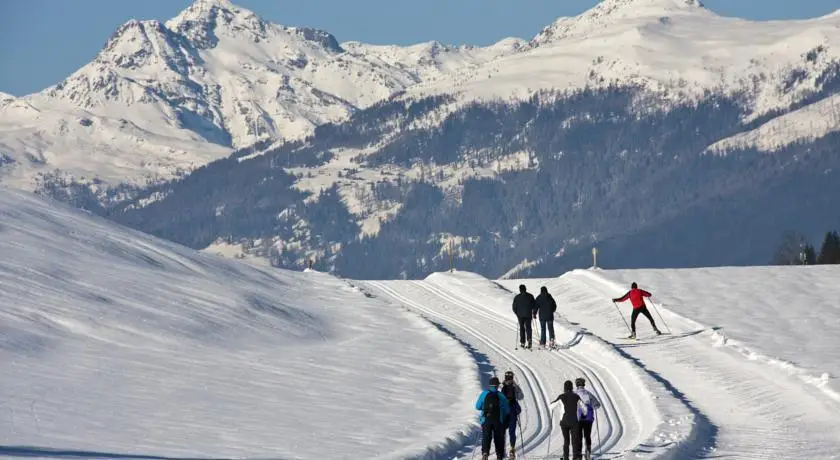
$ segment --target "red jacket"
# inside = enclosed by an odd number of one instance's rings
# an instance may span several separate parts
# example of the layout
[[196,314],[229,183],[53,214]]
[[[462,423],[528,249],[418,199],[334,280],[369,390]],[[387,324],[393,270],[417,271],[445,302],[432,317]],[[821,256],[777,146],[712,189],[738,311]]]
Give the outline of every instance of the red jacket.
[[651,297],[652,294],[644,290],[636,288],[637,289],[632,289],[619,299],[616,299],[617,302],[621,302],[625,301],[629,298],[630,299],[634,309],[638,309],[644,307],[645,305],[643,297]]

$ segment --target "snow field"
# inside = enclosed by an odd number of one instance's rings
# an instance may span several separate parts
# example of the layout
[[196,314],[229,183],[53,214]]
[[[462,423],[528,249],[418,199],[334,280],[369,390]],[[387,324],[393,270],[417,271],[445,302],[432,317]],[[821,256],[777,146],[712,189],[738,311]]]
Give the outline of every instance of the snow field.
[[[633,454],[641,458],[679,458],[677,453],[696,437],[694,415],[662,385],[599,341],[593,339],[586,331],[561,321],[556,322],[557,341],[563,350],[557,352],[516,350],[516,322],[509,310],[513,295],[487,279],[467,273],[456,272],[452,274],[435,273],[423,281],[387,281],[365,282],[371,292],[380,293],[420,313],[429,320],[449,328],[470,346],[480,353],[490,365],[481,380],[484,386],[490,374],[502,375],[506,369],[512,369],[525,392],[524,408],[519,445],[528,459],[562,454],[562,436],[560,430],[552,428],[554,412],[547,404],[562,391],[563,380],[584,376],[605,407],[599,415],[600,443],[593,433],[593,451],[600,451],[609,457]],[[479,446],[480,437],[477,431],[473,442]],[[480,450],[463,454],[468,456],[480,454]],[[538,341],[539,332],[535,330],[534,343]]]
[[836,339],[840,333],[840,267],[826,265],[802,267],[730,267],[672,270],[613,270],[601,272],[607,280],[626,287],[634,280],[649,287],[659,305],[673,315],[696,321],[699,326],[712,325],[717,327],[711,338],[716,345],[724,345],[743,354],[752,361],[770,364],[813,385],[840,404],[840,357]]
[[[0,363],[0,456],[45,456],[70,450],[84,458],[127,455],[298,458],[423,458],[463,445],[472,422],[476,366],[465,350],[424,320],[366,295],[351,284],[322,273],[264,270],[167,243],[22,192],[3,188],[0,192]],[[445,392],[437,382],[446,382]]]
[[[698,425],[695,451],[677,458],[719,456],[749,459],[789,457],[824,458],[838,458],[840,450],[840,421],[836,416],[836,404],[822,393],[814,391],[799,380],[791,378],[776,367],[745,359],[742,355],[726,347],[716,347],[714,342],[716,331],[663,309],[659,309],[673,334],[655,338],[646,319],[642,317],[636,322],[640,340],[635,342],[619,339],[627,335],[627,326],[609,299],[622,295],[630,284],[615,284],[612,271],[575,270],[555,279],[527,281],[545,283],[558,300],[558,311],[609,342],[626,357],[645,369],[673,391],[697,416]],[[740,279],[727,272],[725,277],[734,285],[760,279],[760,271],[745,271]],[[634,273],[634,280],[643,288],[652,288],[641,273]],[[619,306],[627,322],[631,306],[624,304]],[[656,310],[650,309],[661,329],[666,330]],[[668,292],[693,292],[669,285]],[[717,309],[723,316],[737,318],[731,311]],[[515,286],[519,280],[503,281],[504,286]],[[706,303],[695,308],[712,309]],[[740,291],[742,301],[750,298]],[[699,292],[709,295],[704,286]],[[802,304],[791,308],[802,309]]]

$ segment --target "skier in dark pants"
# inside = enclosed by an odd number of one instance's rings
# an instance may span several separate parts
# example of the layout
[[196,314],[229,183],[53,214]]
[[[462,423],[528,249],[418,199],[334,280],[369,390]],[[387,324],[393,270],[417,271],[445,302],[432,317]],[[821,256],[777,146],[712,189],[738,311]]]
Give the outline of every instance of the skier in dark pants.
[[[554,320],[554,314],[557,308],[557,305],[553,297],[548,293],[547,288],[543,286],[540,293],[535,300],[538,310],[540,325],[540,346],[546,346],[546,326],[548,329],[550,340],[550,347],[554,347],[555,343],[555,334],[553,322]],[[533,314],[537,317],[537,311]]]
[[652,294],[644,290],[638,288],[637,283],[633,282],[631,285],[631,290],[620,298],[612,299],[615,302],[622,302],[629,299],[633,306],[633,311],[631,317],[631,328],[632,332],[629,338],[634,339],[636,338],[636,320],[639,314],[644,315],[650,322],[657,335],[661,335],[662,333],[657,327],[653,318],[649,312],[644,301],[644,297],[651,297]]
[[562,406],[563,412],[561,418],[560,424],[564,439],[563,454],[564,452],[564,459],[570,459],[569,454],[569,445],[571,440],[573,460],[582,460],[582,435],[581,428],[579,423],[578,414],[581,413],[585,416],[587,411],[580,398],[573,390],[573,382],[568,380],[564,382],[564,392],[549,404],[553,404],[558,401],[562,401]]
[[520,337],[520,345],[526,349],[526,337],[527,339],[527,348],[532,348],[532,317],[535,313],[536,307],[536,302],[534,296],[526,291],[526,285],[519,285],[520,293],[516,295],[513,301],[513,311],[516,315],[519,321]]
[[480,418],[480,422],[482,427],[482,460],[487,460],[489,456],[491,441],[495,444],[496,455],[498,460],[504,459],[505,449],[505,428],[504,423],[510,412],[506,397],[497,390],[500,383],[498,378],[494,376],[489,380],[489,388],[483,391],[476,402],[475,406],[476,410],[482,411]]
[[600,402],[591,392],[585,388],[585,379],[581,377],[575,380],[575,393],[580,397],[583,404],[586,408],[586,414],[579,412],[578,416],[585,448],[585,457],[587,460],[591,458],[592,445],[591,434],[595,418],[595,411],[601,407]]
[[507,421],[508,435],[510,443],[510,460],[515,459],[516,437],[516,433],[518,417],[522,410],[519,402],[525,397],[521,389],[514,379],[514,373],[511,371],[506,371],[501,391],[506,398],[510,409],[509,417]]

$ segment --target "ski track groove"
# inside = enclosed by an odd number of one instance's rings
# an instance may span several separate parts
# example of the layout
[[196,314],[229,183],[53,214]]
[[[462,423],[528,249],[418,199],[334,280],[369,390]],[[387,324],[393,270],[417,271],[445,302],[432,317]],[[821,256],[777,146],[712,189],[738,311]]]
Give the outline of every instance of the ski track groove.
[[[709,382],[709,387],[716,390],[707,393],[704,401],[697,398],[696,389],[677,374],[675,387],[684,391],[689,402],[697,406],[719,430],[713,445],[697,454],[697,458],[727,457],[757,459],[770,459],[803,456],[807,458],[840,458],[836,453],[827,454],[824,443],[808,441],[801,432],[808,431],[818,440],[828,428],[815,423],[821,417],[828,419],[819,400],[804,394],[805,399],[790,402],[797,384],[789,384],[781,374],[775,380],[767,380],[777,371],[760,367],[724,349],[713,348],[711,341],[698,335],[687,335],[664,346],[652,341],[648,346],[658,348],[657,359],[653,361],[650,350],[626,347],[625,351],[658,372],[663,365],[692,369],[697,381]],[[578,270],[573,275],[550,281],[556,283],[574,283],[593,294],[604,296],[616,288],[615,284],[599,275]],[[667,315],[673,336],[693,331],[692,321],[659,308],[659,314],[652,312],[657,320]],[[731,367],[750,374],[755,378],[732,383],[723,367]],[[720,407],[727,407],[730,412],[737,411],[735,419],[724,417]],[[840,446],[840,437],[835,436],[835,444]],[[813,413],[814,420],[806,420]],[[646,322],[640,319],[643,329]],[[666,379],[672,374],[665,373]],[[833,423],[836,428],[840,423]]]
[[[429,282],[421,282],[415,281],[416,284],[428,290],[461,306],[470,311],[518,333],[519,327],[511,324],[489,310],[485,307],[478,304],[457,294],[445,291]],[[608,451],[615,447],[625,432],[623,423],[619,423],[615,433],[612,420],[622,420],[616,408],[617,406],[609,391],[600,391],[598,394],[603,404],[604,409],[610,407],[610,417],[604,417],[609,423],[605,439],[601,441],[601,445],[597,446],[599,451]],[[607,386],[597,373],[591,372],[579,359],[575,358],[569,353],[554,352],[549,355],[566,362],[576,369],[578,374],[582,374],[589,382],[590,388],[599,387],[605,390]],[[625,394],[626,400],[633,403],[634,399],[630,397],[623,385],[618,385]],[[619,381],[612,372],[607,371],[616,382]],[[593,445],[593,450],[596,450],[596,445]],[[605,369],[605,366],[600,366]]]
[[[504,345],[453,316],[422,305],[381,282],[369,281],[365,283],[418,311],[452,324],[472,335],[510,362],[511,366],[519,370],[519,374],[532,390],[528,397],[537,409],[536,416],[537,427],[533,431],[528,429],[527,404],[523,405],[522,431],[518,447],[531,446],[524,451],[530,459],[544,458],[536,454],[554,434],[553,410],[548,410],[546,403],[551,396],[537,373],[531,365],[508,350]],[[582,332],[578,332],[568,345],[565,352],[548,353],[545,358],[530,355],[547,363],[557,358],[570,368],[587,378],[590,388],[596,391],[602,402],[604,411],[601,416],[600,444],[597,435],[593,441],[593,452],[600,452],[599,458],[620,458],[628,451],[618,452],[611,451],[620,444],[628,442],[628,433],[616,397],[608,388],[618,388],[631,413],[635,413],[638,403],[620,379],[604,364],[578,356],[570,348],[582,340]],[[446,291],[428,281],[405,281],[405,282],[459,307],[463,310],[489,320],[510,331],[518,332],[518,325],[512,324],[497,313],[454,292]],[[644,441],[639,428],[629,443],[634,448]],[[562,448],[562,437],[558,437],[552,447],[549,457]],[[615,384],[609,387],[596,368],[604,372]],[[542,396],[542,402],[537,399],[538,394]],[[551,420],[546,427],[545,419]],[[566,326],[559,324],[562,329]]]
[[[490,348],[500,355],[506,357],[512,365],[518,369],[520,377],[524,378],[531,388],[539,388],[545,398],[546,394],[535,375],[534,371],[529,365],[489,337],[463,322],[449,315],[439,313],[430,308],[425,307],[392,289],[377,282],[367,282],[367,283],[403,303],[430,316],[435,317],[457,326],[486,344]],[[538,408],[537,417],[538,426],[536,432],[525,437],[528,442],[521,442],[521,446],[536,442],[540,443],[550,435],[550,426],[547,430],[544,420],[546,416],[545,406],[537,403],[536,396],[531,392],[531,397]],[[485,386],[484,381],[481,386]]]

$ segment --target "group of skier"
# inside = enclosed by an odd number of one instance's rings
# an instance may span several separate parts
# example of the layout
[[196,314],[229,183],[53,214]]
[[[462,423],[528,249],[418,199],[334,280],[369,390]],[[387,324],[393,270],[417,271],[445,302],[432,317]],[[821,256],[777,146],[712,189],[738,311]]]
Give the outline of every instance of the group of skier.
[[548,329],[549,339],[549,347],[555,347],[554,315],[557,309],[557,305],[553,297],[548,293],[547,288],[543,286],[539,295],[535,298],[532,294],[528,292],[525,285],[519,285],[520,293],[516,295],[513,301],[513,311],[518,320],[519,326],[519,336],[520,346],[528,349],[532,348],[532,320],[539,318],[540,324],[540,346],[546,347],[546,329]]
[[[491,444],[495,447],[497,460],[505,459],[505,438],[506,430],[510,442],[509,459],[515,459],[516,445],[516,430],[522,428],[518,418],[522,410],[520,401],[525,397],[520,386],[515,382],[513,371],[506,371],[503,383],[495,376],[490,378],[489,387],[479,395],[475,408],[481,411],[480,420],[482,428],[482,460],[489,460]],[[585,388],[585,379],[581,377],[575,380],[575,389],[571,380],[564,381],[564,392],[548,405],[560,402],[560,425],[564,439],[563,450],[563,459],[569,459],[570,443],[574,460],[580,460],[584,458],[583,448],[585,447],[585,459],[591,459],[592,445],[591,435],[595,417],[595,411],[602,407],[599,400]]]
[[[482,428],[482,460],[489,459],[491,443],[495,445],[497,460],[505,459],[505,430],[510,441],[510,459],[514,459],[517,439],[516,430],[521,428],[519,417],[522,411],[520,402],[524,396],[522,390],[516,382],[512,371],[507,371],[502,382],[495,376],[489,379],[489,387],[481,393],[475,405],[476,409],[481,411],[480,420]],[[553,405],[559,401],[562,412],[559,423],[564,438],[563,455],[564,460],[591,459],[592,445],[591,435],[593,426],[596,422],[595,413],[601,406],[597,398],[585,388],[585,378],[579,377],[573,382],[569,380],[564,381],[564,392],[548,405]],[[548,332],[549,347],[555,348],[554,315],[557,309],[557,304],[544,285],[536,298],[528,292],[525,285],[519,285],[519,292],[513,299],[513,311],[517,318],[519,326],[518,338],[520,346],[527,349],[532,349],[532,321],[539,318],[540,324],[540,347],[546,347],[546,328]],[[636,338],[636,321],[639,314],[644,315],[650,322],[657,335],[661,334],[643,299],[651,297],[651,293],[638,288],[637,283],[633,282],[629,291],[623,297],[612,299],[613,302],[631,301],[633,308],[631,319],[631,340]],[[571,443],[572,457],[568,457]]]
[[[523,284],[519,286],[520,292],[514,297],[512,309],[517,318],[519,325],[519,338],[520,346],[527,349],[532,349],[532,321],[539,318],[540,324],[540,347],[546,347],[546,329],[548,329],[550,341],[548,347],[555,348],[554,315],[557,308],[556,302],[545,286],[541,287],[539,295],[535,298]],[[661,336],[662,332],[658,328],[643,299],[653,296],[649,291],[638,288],[637,282],[633,282],[629,291],[621,297],[612,299],[614,303],[630,300],[633,307],[631,318],[631,335],[627,338],[636,339],[636,321],[640,314],[646,317],[650,322],[656,334]]]

